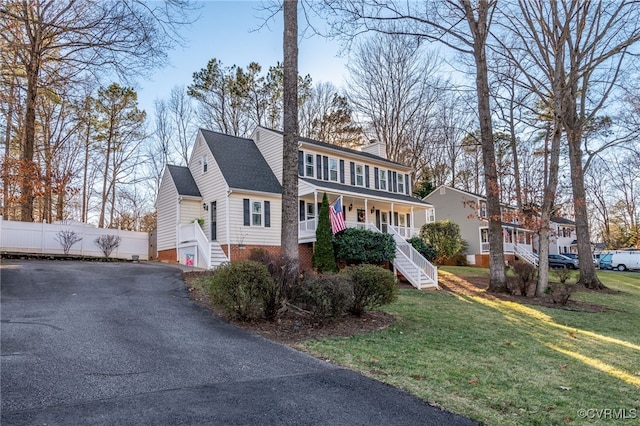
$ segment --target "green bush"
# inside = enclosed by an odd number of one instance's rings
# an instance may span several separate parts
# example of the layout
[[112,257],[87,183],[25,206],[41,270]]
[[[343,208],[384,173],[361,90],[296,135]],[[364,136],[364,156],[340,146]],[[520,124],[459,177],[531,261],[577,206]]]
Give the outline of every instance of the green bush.
[[318,217],[318,223],[316,231],[316,242],[314,246],[312,261],[313,266],[318,273],[329,272],[337,272],[337,266],[334,252],[333,241],[333,235],[331,229],[329,214],[329,205],[326,193],[324,193],[322,203]]
[[413,248],[417,251],[425,258],[430,262],[433,262],[437,256],[437,251],[431,246],[427,244],[419,237],[414,237],[406,241],[413,246]]
[[353,288],[349,278],[343,274],[328,273],[317,276],[307,277],[300,285],[295,293],[295,304],[306,311],[310,312],[312,320],[321,323],[325,323],[329,321],[337,319],[346,313],[352,305],[354,299]]
[[451,221],[445,220],[424,224],[421,229],[420,234],[421,238],[436,250],[438,255],[436,259],[437,263],[442,263],[448,259],[452,258],[457,255],[463,254],[464,248],[464,244],[461,237],[459,225]]
[[346,261],[348,263],[364,263],[379,264],[386,261],[392,261],[395,257],[396,244],[391,235],[363,229],[352,228],[348,228],[343,231],[335,235],[335,239],[336,255],[338,259]]
[[362,315],[366,310],[385,305],[391,303],[396,300],[398,291],[394,274],[390,271],[375,265],[363,264],[355,266],[348,267],[343,273],[349,277],[353,285],[354,301],[350,310],[354,315]]
[[212,302],[221,306],[230,317],[242,321],[251,321],[265,317],[265,308],[273,296],[276,287],[267,267],[261,263],[253,261],[235,261],[219,267],[211,278],[209,290]]

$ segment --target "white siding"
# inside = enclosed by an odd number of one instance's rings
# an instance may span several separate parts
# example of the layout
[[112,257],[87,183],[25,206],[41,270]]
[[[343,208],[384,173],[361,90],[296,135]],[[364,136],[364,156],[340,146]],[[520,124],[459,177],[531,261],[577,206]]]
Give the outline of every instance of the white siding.
[[157,214],[157,250],[164,250],[171,249],[176,247],[176,233],[177,211],[178,194],[175,186],[166,167],[160,185],[156,206]]
[[198,200],[187,199],[183,199],[179,201],[180,205],[180,218],[179,223],[184,224],[193,223],[195,219],[204,218],[202,206],[202,202]]
[[[217,241],[221,244],[227,244],[226,220],[227,185],[219,168],[201,133],[199,131],[193,149],[189,167],[202,196],[202,200],[198,204],[198,212],[192,212],[197,217],[205,219],[203,230],[209,239],[211,235],[210,226],[210,211],[205,211],[202,207],[203,203],[210,207],[210,202],[217,201]],[[208,168],[207,172],[203,172],[200,160],[204,155],[208,155]]]
[[[232,194],[230,198],[230,241],[231,244],[259,245],[276,246],[280,246],[281,214],[281,200],[279,196],[263,194],[243,194],[238,192]],[[244,220],[243,199],[247,198],[254,201],[270,201],[270,227],[258,226],[244,226]]]
[[283,136],[278,133],[262,128],[257,128],[253,133],[252,138],[276,177],[282,185],[283,153]]

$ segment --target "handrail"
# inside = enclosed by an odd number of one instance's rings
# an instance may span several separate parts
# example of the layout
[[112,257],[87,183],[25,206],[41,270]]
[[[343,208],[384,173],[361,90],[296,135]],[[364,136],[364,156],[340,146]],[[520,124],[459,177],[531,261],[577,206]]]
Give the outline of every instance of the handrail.
[[394,226],[388,226],[387,228],[389,232],[393,237],[399,250],[421,270],[424,272],[430,281],[437,286],[438,280],[437,268],[426,259],[409,243],[397,232]]
[[514,246],[514,251],[518,256],[522,258],[529,263],[537,267],[539,264],[539,260],[537,256],[533,253],[526,249],[516,244]]
[[208,269],[211,269],[212,265],[211,252],[211,248],[210,243],[199,224],[195,222],[192,224],[180,224],[178,228],[178,242],[181,243],[192,241],[197,242],[198,252],[198,257],[205,260]]

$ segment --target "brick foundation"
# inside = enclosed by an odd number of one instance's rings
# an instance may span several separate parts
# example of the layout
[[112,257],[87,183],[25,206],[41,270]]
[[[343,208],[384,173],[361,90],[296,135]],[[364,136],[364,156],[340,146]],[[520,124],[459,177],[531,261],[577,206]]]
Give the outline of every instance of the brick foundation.
[[[230,245],[231,251],[231,260],[247,260],[251,257],[252,250],[262,250],[275,257],[279,257],[281,253],[281,246],[245,245],[242,246],[235,244]],[[310,271],[312,268],[312,261],[313,247],[312,243],[305,243],[303,244],[299,244],[299,267],[301,271]],[[227,244],[221,246],[227,257],[229,257]]]
[[177,249],[173,248],[175,249],[171,249],[158,251],[158,256],[157,260],[164,262],[174,263],[178,263],[176,259],[177,259]]
[[[485,268],[489,268],[490,264],[490,258],[488,254],[476,254],[475,257],[475,266],[483,267]],[[515,259],[515,255],[511,254],[505,254],[504,259],[506,262],[513,263]]]

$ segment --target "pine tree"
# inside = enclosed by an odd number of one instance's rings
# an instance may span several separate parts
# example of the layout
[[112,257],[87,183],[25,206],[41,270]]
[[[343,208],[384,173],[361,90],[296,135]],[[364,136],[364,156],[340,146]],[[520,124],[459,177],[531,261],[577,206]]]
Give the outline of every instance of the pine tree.
[[329,216],[329,205],[326,193],[324,193],[322,203],[318,217],[318,224],[316,232],[316,242],[313,253],[312,262],[314,267],[319,273],[328,272],[336,272],[337,270],[332,239],[333,239]]

